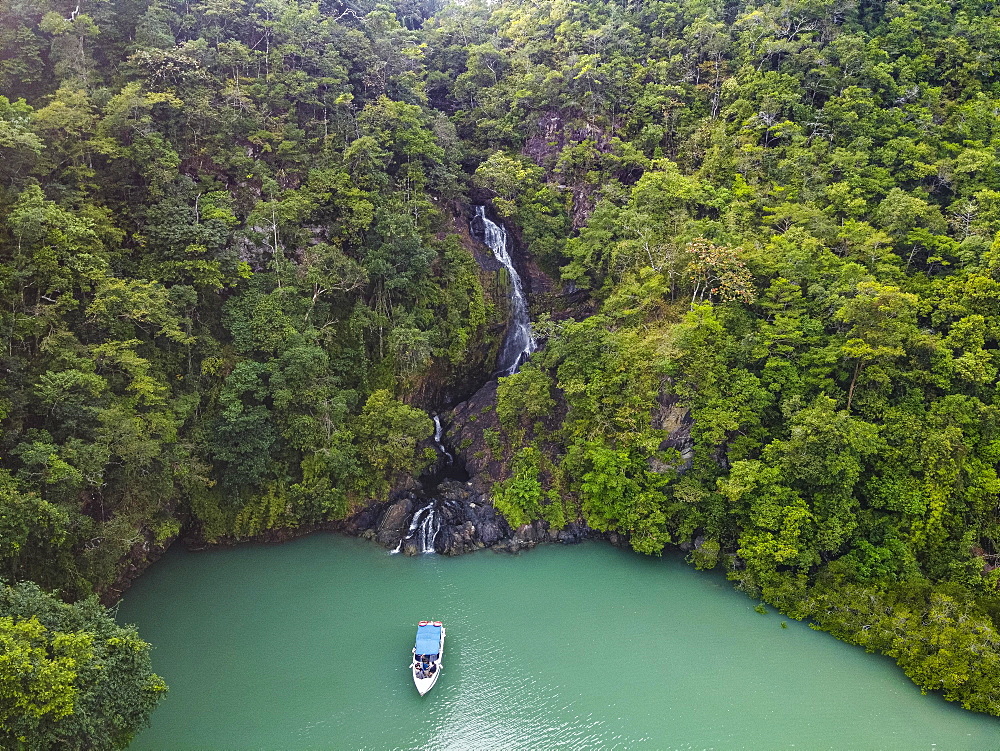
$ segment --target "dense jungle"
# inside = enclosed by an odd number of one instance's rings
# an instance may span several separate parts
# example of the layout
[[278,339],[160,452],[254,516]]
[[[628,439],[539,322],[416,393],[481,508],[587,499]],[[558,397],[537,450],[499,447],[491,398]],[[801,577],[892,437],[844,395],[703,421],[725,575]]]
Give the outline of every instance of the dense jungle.
[[[504,532],[580,530],[652,556],[679,545],[697,568],[724,568],[738,589],[841,639],[892,657],[917,685],[977,711],[1000,715],[1000,406],[997,402],[1000,272],[1000,9],[981,0],[558,0],[469,2],[336,0],[0,0],[0,745],[12,748],[123,748],[165,691],[135,630],[116,626],[105,609],[165,547],[283,539],[385,509],[435,467],[433,415],[443,415],[447,441],[496,511]],[[492,379],[507,317],[509,279],[469,227],[479,204],[508,229],[522,269],[539,349],[515,375]]]

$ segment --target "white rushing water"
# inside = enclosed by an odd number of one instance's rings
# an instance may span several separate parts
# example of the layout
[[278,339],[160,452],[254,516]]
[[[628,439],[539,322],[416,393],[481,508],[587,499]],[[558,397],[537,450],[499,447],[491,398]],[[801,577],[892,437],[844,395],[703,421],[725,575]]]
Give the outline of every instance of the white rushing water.
[[454,460],[452,455],[442,443],[443,431],[439,416],[435,414],[432,417],[435,428],[434,439],[436,450],[445,457],[447,464],[452,464]]
[[421,553],[435,553],[434,545],[438,533],[440,529],[440,520],[437,514],[432,501],[426,508],[426,513],[421,521],[418,530],[418,539],[419,549]]
[[432,499],[426,506],[417,509],[412,518],[407,533],[400,541],[396,548],[392,550],[390,554],[400,553],[406,541],[416,540],[418,552],[423,553],[435,553],[434,545],[441,526],[440,520],[434,507],[435,503]]
[[498,261],[507,269],[510,278],[511,290],[511,318],[497,363],[497,376],[513,375],[536,349],[537,345],[531,331],[527,302],[523,293],[521,281],[508,250],[508,236],[505,228],[494,223],[485,215],[485,206],[476,206],[476,216],[483,221],[485,241]]

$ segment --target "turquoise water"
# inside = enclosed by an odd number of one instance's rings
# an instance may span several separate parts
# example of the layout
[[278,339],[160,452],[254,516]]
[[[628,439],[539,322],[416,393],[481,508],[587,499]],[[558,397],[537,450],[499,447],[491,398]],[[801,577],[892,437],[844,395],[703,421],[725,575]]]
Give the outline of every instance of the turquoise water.
[[[678,558],[648,559],[600,543],[542,547],[517,556],[484,552],[457,558],[392,556],[370,542],[330,535],[317,535],[280,546],[252,546],[200,553],[172,551],[137,582],[119,608],[119,621],[137,624],[143,637],[154,645],[154,667],[172,687],[132,749],[602,749],[1000,749],[1000,720],[966,712],[936,696],[925,696],[891,663],[775,614],[756,614],[751,601],[718,576],[696,572]],[[448,629],[442,676],[433,691],[421,700],[414,689],[408,665],[417,620],[442,619]]]

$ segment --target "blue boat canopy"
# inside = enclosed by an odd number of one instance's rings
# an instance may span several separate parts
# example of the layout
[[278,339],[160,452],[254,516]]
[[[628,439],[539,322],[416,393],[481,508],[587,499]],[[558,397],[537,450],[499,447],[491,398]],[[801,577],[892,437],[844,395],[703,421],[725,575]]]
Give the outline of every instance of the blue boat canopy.
[[440,640],[442,627],[437,625],[430,624],[418,626],[415,645],[415,652],[419,655],[431,655],[438,654],[440,650]]

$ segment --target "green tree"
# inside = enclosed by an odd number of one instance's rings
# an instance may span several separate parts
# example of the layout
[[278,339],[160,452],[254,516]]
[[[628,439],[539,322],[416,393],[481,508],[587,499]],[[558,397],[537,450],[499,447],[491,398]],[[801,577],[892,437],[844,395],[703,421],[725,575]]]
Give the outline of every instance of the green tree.
[[854,366],[848,390],[846,409],[850,411],[859,377],[865,370],[869,382],[888,386],[891,378],[890,366],[918,340],[917,315],[920,309],[918,296],[901,291],[898,287],[871,282],[862,282],[858,286],[856,295],[845,303],[836,316],[837,320],[849,326],[843,346],[843,354],[854,361]]
[[359,455],[364,463],[365,473],[357,480],[360,491],[372,497],[379,497],[386,493],[391,482],[404,474],[416,474],[429,464],[427,457],[417,451],[417,444],[431,437],[434,430],[433,423],[426,413],[395,400],[387,390],[377,390],[371,394],[353,425]]
[[139,639],[134,629],[119,626],[95,598],[68,606],[29,582],[11,586],[0,583],[0,738],[9,749],[124,749],[137,731],[146,726],[150,714],[167,689],[162,680],[150,670],[149,645]]

